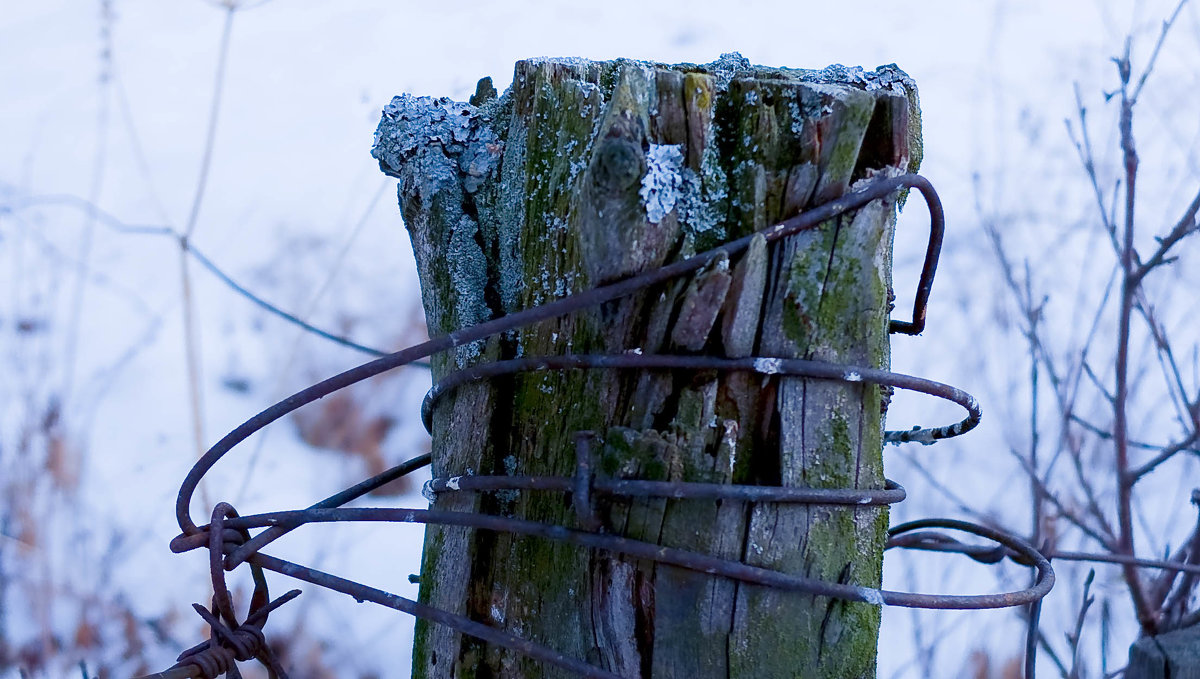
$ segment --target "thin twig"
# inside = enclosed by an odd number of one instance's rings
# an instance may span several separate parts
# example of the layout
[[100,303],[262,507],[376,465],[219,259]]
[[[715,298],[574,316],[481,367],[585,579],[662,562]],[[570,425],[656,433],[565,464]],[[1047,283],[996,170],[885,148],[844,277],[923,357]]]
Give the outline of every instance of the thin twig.
[[[224,86],[225,70],[236,7],[231,3],[227,8],[218,53],[217,68],[197,185],[188,219],[182,234],[178,237],[179,251],[179,264],[182,298],[183,338],[193,439],[197,458],[202,457],[205,451],[204,408],[200,356],[200,339],[195,318],[193,290],[188,265],[190,240],[197,226],[199,212],[204,198],[216,136],[221,96]],[[212,504],[204,496],[205,505]],[[206,489],[201,488],[202,498]]]
[[1148,260],[1140,266],[1134,274],[1135,279],[1139,282],[1154,269],[1167,261],[1167,256],[1172,247],[1184,238],[1200,230],[1200,224],[1197,220],[1197,215],[1200,210],[1200,192],[1198,192],[1189,205],[1179,220],[1166,235],[1155,239],[1160,243],[1158,247]]
[[[1061,676],[1066,679],[1068,673],[1068,669],[1058,653],[1051,644],[1040,625],[1036,630],[1036,638],[1037,646],[1044,654],[1055,666]],[[1023,606],[1019,611],[1025,614],[1027,621],[1029,616],[1028,609]],[[1028,646],[1028,638],[1027,636],[1026,653],[1026,659],[1030,657]],[[1030,676],[1026,667],[1027,672],[1026,676]],[[925,676],[933,676],[931,673]]]
[[1175,21],[1188,0],[1180,0],[1170,17],[1163,22],[1161,30],[1145,69],[1141,75],[1130,99],[1131,104],[1136,104],[1138,98],[1155,66],[1162,47]]
[[[1079,394],[1089,351],[1099,332],[1100,324],[1116,281],[1116,273],[1115,268],[1106,282],[1102,295],[1092,315],[1092,320],[1087,333],[1078,349],[1078,358],[1068,370],[1068,378],[1063,384],[1054,384],[1054,392],[1058,398],[1061,417],[1058,442],[1054,454],[1044,470],[1043,483],[1048,485],[1052,471],[1065,450],[1078,459],[1080,442],[1071,435],[1070,420],[1075,410],[1075,404]],[[1084,484],[1089,494],[1089,499],[1095,501],[1089,485]],[[1050,358],[1047,353],[1044,360],[1049,362]]]
[[1111,529],[1101,514],[1097,519],[1100,528],[1093,527],[1079,515],[1061,502],[1031,470],[1025,457],[1011,448],[1009,451],[1027,475],[1031,477],[1038,486],[1043,496],[1055,509],[1057,513],[1096,541],[1104,548],[1111,549],[1115,538]]
[[[1030,346],[1035,361],[1046,367],[1047,376],[1059,401],[1060,410],[1069,413],[1073,399],[1064,390],[1062,381],[1055,368],[1055,364],[1038,331],[1037,321],[1041,312],[1040,307],[1034,307],[1026,271],[1026,283],[1023,287],[1017,280],[1013,266],[1009,260],[999,232],[992,220],[984,219],[976,192],[976,207],[1008,287],[1026,319],[1022,332]],[[1107,548],[1111,548],[1115,536],[1098,504],[1095,493],[1083,472],[1078,456],[1078,450],[1070,440],[1064,427],[1059,443],[1072,448],[1076,471],[1086,497],[1086,506],[1100,529],[1089,526],[1086,521],[1061,503],[1048,488],[1048,481],[1041,478],[1038,472],[1023,455],[1014,450],[1010,451],[1029,477],[1034,489],[1055,506],[1058,513]],[[1099,318],[1098,313],[1087,336],[1089,345],[1098,326]],[[1077,388],[1079,376],[1077,372],[1072,384]],[[1080,358],[1083,368],[1088,370],[1085,359]],[[1112,281],[1105,291],[1106,299]]]
[[6,205],[0,203],[0,214],[27,210],[34,207],[55,206],[68,207],[88,213],[101,224],[114,231],[124,234],[140,234],[178,237],[177,233],[169,226],[157,225],[129,224],[109,213],[87,199],[71,194],[41,194],[32,196],[27,196]]
[[226,12],[218,52],[216,74],[210,106],[207,129],[197,184],[188,218],[182,236],[185,240],[193,236],[198,223],[198,217],[205,195],[217,133],[220,106],[225,80],[225,76],[234,18],[237,8],[235,4],[230,3],[226,5]]
[[966,501],[957,495],[948,487],[936,478],[919,460],[915,455],[902,448],[906,461],[929,483],[932,488],[954,504],[957,510],[981,523],[986,523],[991,520],[982,512],[974,508]]
[[1069,679],[1078,679],[1080,675],[1079,655],[1080,641],[1087,612],[1096,600],[1090,593],[1091,586],[1095,577],[1095,569],[1090,569],[1084,582],[1080,605],[1073,630],[1067,634],[1068,643],[1071,649],[1071,668],[1069,674]]
[[134,120],[132,108],[119,71],[114,71],[113,79],[114,83],[114,91],[119,107],[126,134],[129,140],[131,150],[146,190],[147,196],[161,222],[167,223],[171,221],[165,208],[154,181],[154,176],[147,158],[138,128]]
[[[1067,415],[1072,422],[1076,423],[1089,432],[1102,439],[1108,440],[1112,440],[1112,433],[1073,413]],[[1158,444],[1137,440],[1130,439],[1129,443],[1130,447],[1145,450],[1151,450],[1160,451],[1176,444]],[[1200,454],[1200,449],[1194,448],[1184,448],[1181,452],[1187,452],[1195,454]]]
[[[100,36],[101,40],[97,119],[96,124],[96,147],[88,193],[91,205],[97,203],[103,190],[108,146],[111,93],[111,80],[113,45],[112,40],[112,25],[113,19],[111,3],[102,1],[100,5]],[[95,218],[89,211],[86,215],[82,236],[79,241],[79,252],[76,258],[80,263],[80,269],[73,286],[66,335],[66,344],[64,354],[65,369],[61,398],[65,405],[70,399],[78,362],[78,342],[90,269],[90,261],[95,228]]]
[[387,355],[384,351],[363,345],[319,328],[267,302],[260,297],[252,293],[231,278],[193,245],[188,243],[185,250],[192,256],[205,268],[236,292],[257,305],[303,330],[342,345],[376,357]]
[[1173,560],[1148,559],[1121,555],[1070,551],[1049,551],[1044,555],[1055,560],[1088,562],[1093,563],[1105,563],[1143,568],[1149,568],[1167,571],[1195,573],[1200,575],[1200,565],[1188,564]]
[[[1154,345],[1156,356],[1162,369],[1164,380],[1168,388],[1168,393],[1180,417],[1181,424],[1186,427],[1191,419],[1188,413],[1188,397],[1187,390],[1183,383],[1182,373],[1175,358],[1174,352],[1165,327],[1157,319],[1154,308],[1145,297],[1145,290],[1139,287],[1134,305],[1141,315],[1150,332]],[[1194,429],[1198,423],[1191,422]]]
[[1102,224],[1106,232],[1109,236],[1115,252],[1119,252],[1119,245],[1116,232],[1115,218],[1110,219],[1109,212],[1105,205],[1105,198],[1104,193],[1100,186],[1095,164],[1095,158],[1091,143],[1087,125],[1087,109],[1083,103],[1078,83],[1074,83],[1074,90],[1080,129],[1080,138],[1076,139],[1074,129],[1069,118],[1065,122],[1069,136],[1076,149],[1081,163],[1090,181],[1097,204]]
[[[1177,617],[1182,617],[1195,583],[1195,577],[1200,568],[1195,572],[1185,572],[1182,580],[1168,602],[1167,599],[1173,585],[1181,570],[1165,570],[1160,578],[1154,593],[1155,597],[1153,603],[1162,610],[1170,617],[1172,611],[1178,611]],[[1182,563],[1194,565],[1200,563],[1200,519],[1199,517],[1190,537],[1185,541],[1172,560]]]
[[1039,480],[1039,425],[1038,421],[1039,393],[1039,362],[1037,345],[1038,323],[1041,317],[1041,307],[1034,308],[1032,295],[1031,274],[1028,260],[1025,260],[1025,304],[1029,333],[1028,347],[1030,362],[1030,396],[1031,400],[1029,430],[1030,441],[1029,454],[1030,493],[1033,506],[1031,533],[1031,543],[1041,545],[1043,528],[1042,523],[1044,500],[1044,492]]
[[1135,482],[1148,474],[1164,462],[1180,452],[1187,451],[1194,451],[1195,444],[1200,443],[1200,430],[1196,430],[1185,438],[1162,449],[1160,453],[1141,465],[1128,472],[1131,479]]
[[[306,331],[342,345],[376,357],[386,355],[382,350],[364,345],[315,326],[271,303],[242,285],[195,246],[191,241],[184,243],[184,250],[206,269],[232,290],[266,311]],[[79,197],[68,194],[50,194],[25,198],[11,206],[0,205],[0,214],[42,206],[59,206],[91,211],[99,223],[121,234],[166,236],[180,242],[180,235],[169,226],[155,225],[130,225]]]
[[1083,372],[1097,389],[1100,393],[1110,404],[1115,402],[1116,397],[1107,387],[1099,377],[1095,373],[1089,362],[1085,360],[1081,366]]

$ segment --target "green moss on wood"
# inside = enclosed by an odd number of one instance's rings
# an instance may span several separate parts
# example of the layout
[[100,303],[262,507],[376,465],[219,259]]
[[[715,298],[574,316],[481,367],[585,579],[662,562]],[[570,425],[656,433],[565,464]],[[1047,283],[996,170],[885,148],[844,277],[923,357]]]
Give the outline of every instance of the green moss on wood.
[[[511,90],[477,108],[443,102],[419,110],[465,108],[465,138],[449,145],[420,137],[420,124],[384,117],[375,154],[402,181],[401,203],[414,242],[431,331],[443,332],[480,319],[533,306],[748,234],[848,189],[852,180],[881,168],[861,147],[869,131],[893,146],[881,97],[916,94],[899,69],[800,71],[754,67],[734,54],[711,64],[674,66],[631,61],[533,60],[518,63]],[[570,476],[574,467],[574,431],[597,431],[596,473],[629,478],[882,487],[880,394],[877,388],[738,373],[698,375],[607,371],[522,374],[460,389],[435,414],[436,473],[511,473]],[[879,614],[877,607],[781,593],[533,538],[429,529],[421,597],[623,673],[659,676],[871,676]],[[811,357],[885,367],[892,210],[891,205],[835,220],[769,248],[772,276],[748,322],[758,330],[738,334],[739,353]],[[746,505],[732,502],[605,498],[598,500],[608,530],[632,537],[867,586],[879,585],[887,513],[881,509]],[[670,350],[672,342],[689,350],[719,353],[731,334],[711,331],[723,321],[694,308],[699,299],[725,307],[736,258],[706,286],[680,281],[481,343],[470,354],[434,358],[435,377],[460,364],[524,355]],[[445,677],[453,665],[460,676],[557,677],[563,674],[518,655],[422,625],[414,653],[415,675]],[[438,497],[437,507],[497,513],[566,526],[577,522],[568,499],[553,493],[524,492],[502,495]],[[644,188],[650,151],[676,159],[663,186],[680,194],[648,211]],[[919,135],[903,145],[919,158]],[[457,574],[444,580],[428,576],[448,569]]]

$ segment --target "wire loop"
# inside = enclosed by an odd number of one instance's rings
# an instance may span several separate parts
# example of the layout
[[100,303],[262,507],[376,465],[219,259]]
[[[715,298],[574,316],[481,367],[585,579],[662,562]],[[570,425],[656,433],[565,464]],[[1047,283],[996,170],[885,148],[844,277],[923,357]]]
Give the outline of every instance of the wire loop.
[[[577,529],[487,514],[430,509],[342,508],[344,504],[376,488],[430,464],[430,454],[415,458],[304,509],[240,516],[225,502],[214,507],[209,525],[197,526],[190,517],[191,501],[201,479],[233,447],[267,425],[302,406],[352,384],[452,348],[610,301],[698,270],[719,258],[739,255],[759,234],[771,243],[910,187],[922,193],[930,213],[930,235],[910,321],[890,320],[889,331],[916,335],[925,328],[926,311],[945,228],[941,203],[928,179],[911,174],[873,179],[865,187],[751,235],[689,258],[538,306],[458,330],[364,364],[309,387],[264,410],[226,435],[193,466],[181,485],[175,508],[181,532],[170,544],[174,552],[208,548],[214,592],[212,611],[197,607],[213,628],[213,640],[181,655],[208,677],[240,660],[256,657],[275,675],[284,676],[263,641],[261,627],[267,612],[300,592],[296,590],[267,605],[264,568],[423,618],[584,676],[611,679],[617,675],[534,642],[461,616],[263,553],[262,548],[292,530],[309,523],[377,521],[451,525],[532,536],[666,564],[758,585],[871,604],[941,609],[978,609],[1025,605],[1039,601],[1052,588],[1055,576],[1048,560],[1025,540],[995,528],[949,519],[927,519],[896,526],[890,530],[888,546],[963,552],[980,561],[995,563],[1006,557],[1036,569],[1035,584],[1020,590],[996,594],[944,595],[897,592],[799,576],[696,552],[609,534],[595,511],[596,496],[655,497],[694,501],[732,501],[882,507],[905,499],[905,489],[889,479],[882,489],[825,489],[604,478],[594,474],[591,463],[592,447],[599,437],[591,431],[575,433],[575,476],[457,476],[433,478],[425,487],[427,497],[450,492],[536,491],[570,493]],[[427,429],[440,398],[464,384],[525,371],[610,369],[748,371],[765,375],[869,383],[919,392],[958,403],[968,412],[961,422],[885,433],[887,443],[919,442],[926,444],[965,433],[978,425],[982,412],[972,396],[952,386],[879,369],[809,360],[766,357],[734,357],[616,354],[527,357],[481,364],[449,374],[428,392],[421,410]],[[257,582],[248,620],[238,626],[223,573],[247,561]],[[962,544],[929,529],[962,531],[994,541],[996,547],[964,549]],[[252,537],[250,529],[266,528]]]

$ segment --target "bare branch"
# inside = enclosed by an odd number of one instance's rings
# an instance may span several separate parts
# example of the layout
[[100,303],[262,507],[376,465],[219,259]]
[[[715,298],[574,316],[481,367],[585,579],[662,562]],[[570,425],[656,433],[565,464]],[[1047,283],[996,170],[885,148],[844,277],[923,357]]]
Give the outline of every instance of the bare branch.
[[1107,387],[1094,371],[1089,362],[1085,359],[1081,364],[1081,368],[1083,372],[1106,400],[1110,403],[1115,402],[1115,396]]
[[[1096,306],[1090,327],[1078,351],[1079,357],[1070,370],[1069,382],[1055,388],[1059,399],[1059,410],[1061,417],[1059,440],[1055,453],[1045,470],[1044,480],[1048,483],[1050,473],[1064,450],[1070,450],[1078,457],[1078,444],[1071,439],[1070,422],[1075,410],[1075,402],[1079,393],[1080,384],[1084,375],[1084,367],[1089,352],[1098,332],[1102,318],[1116,280],[1115,268],[1106,283],[1100,299]],[[1049,361],[1049,355],[1044,359]]]
[[1115,215],[1110,217],[1110,210],[1106,208],[1104,192],[1100,187],[1095,164],[1095,160],[1087,125],[1087,110],[1083,103],[1078,83],[1074,83],[1074,90],[1080,129],[1080,138],[1076,138],[1074,130],[1069,119],[1065,121],[1069,136],[1076,150],[1084,170],[1090,181],[1096,201],[1101,222],[1110,239],[1115,252],[1120,251],[1115,224]]
[[[1025,472],[1038,487],[1040,492],[1046,501],[1050,503],[1061,516],[1106,549],[1112,549],[1116,538],[1112,531],[1095,504],[1094,499],[1088,498],[1089,509],[1094,509],[1093,518],[1097,520],[1099,528],[1092,526],[1079,514],[1065,505],[1055,494],[1051,492],[1031,468],[1027,459],[1010,448],[1010,452]],[[1090,487],[1085,493],[1090,495]]]
[[1155,252],[1145,263],[1140,266],[1134,274],[1136,281],[1140,283],[1150,271],[1167,261],[1167,254],[1174,245],[1184,238],[1200,230],[1200,223],[1197,219],[1197,215],[1200,210],[1200,192],[1198,192],[1189,205],[1180,219],[1165,236],[1157,238],[1159,245]]
[[1074,629],[1066,634],[1071,653],[1071,667],[1068,677],[1072,679],[1078,679],[1080,675],[1079,655],[1080,641],[1087,612],[1095,601],[1095,597],[1090,594],[1091,587],[1095,576],[1095,570],[1091,568],[1085,580],[1079,609],[1077,613]]
[[1174,560],[1163,560],[1149,559],[1113,554],[1092,553],[1071,551],[1052,551],[1047,556],[1056,560],[1107,563],[1173,571],[1200,574],[1200,564],[1184,563]]
[[[1040,626],[1036,631],[1036,644],[1051,660],[1063,678],[1068,679],[1069,675],[1069,671],[1065,664],[1058,654],[1049,642]],[[1026,646],[1026,676],[1033,676],[1028,665],[1036,656],[1030,652],[1029,644],[1029,640],[1027,637]],[[1024,607],[1017,610],[1024,612],[1028,619],[1029,614]]]
[[1167,337],[1165,327],[1158,321],[1153,307],[1146,298],[1144,290],[1139,287],[1135,299],[1135,308],[1142,316],[1149,329],[1155,345],[1156,355],[1162,368],[1169,395],[1185,429],[1190,423],[1193,428],[1200,428],[1200,424],[1189,412],[1188,394],[1183,382],[1182,373],[1175,358],[1171,343]]
[[[1180,591],[1186,590],[1190,592],[1192,582],[1185,581],[1176,592],[1171,604],[1164,605],[1173,585],[1181,570],[1177,569],[1165,569],[1154,588],[1152,602],[1165,612],[1179,604]],[[1200,563],[1200,520],[1199,518],[1191,534],[1169,561],[1185,564],[1193,564]],[[1193,490],[1193,500],[1197,494]],[[1186,595],[1184,595],[1183,603],[1186,603]]]
[[[1102,439],[1108,440],[1112,440],[1112,433],[1073,413],[1069,415],[1071,421],[1079,425],[1087,431],[1097,436]],[[1176,444],[1157,444],[1131,439],[1129,442],[1130,447],[1145,450],[1150,450],[1161,451]],[[1200,448],[1185,448],[1176,452],[1186,452],[1196,454],[1200,454]]]
[[1162,28],[1146,66],[1142,73],[1130,99],[1131,104],[1135,104],[1149,76],[1152,73],[1161,49],[1170,30],[1184,6],[1188,0],[1180,0],[1174,11],[1168,19],[1163,22]]
[[941,494],[954,505],[957,510],[968,516],[972,517],[981,523],[990,523],[990,519],[978,510],[972,507],[970,503],[960,497],[933,475],[919,460],[916,456],[904,451],[905,458],[908,462],[930,485],[933,489]]
[[1163,448],[1161,452],[1150,460],[1129,471],[1129,476],[1135,482],[1148,474],[1164,462],[1181,452],[1186,451],[1195,452],[1192,447],[1200,441],[1200,430],[1194,430],[1191,434],[1182,440]]
[[[1117,484],[1117,516],[1118,520],[1117,553],[1131,558],[1135,554],[1132,509],[1132,487],[1136,480],[1129,473],[1128,428],[1129,361],[1131,323],[1135,294],[1139,281],[1136,277],[1134,248],[1135,232],[1136,183],[1139,161],[1133,131],[1134,98],[1129,93],[1131,70],[1130,55],[1131,39],[1127,39],[1123,56],[1115,60],[1121,78],[1119,130],[1125,172],[1124,219],[1120,256],[1122,278],[1115,361],[1115,385],[1113,405],[1113,441],[1115,449],[1115,472]],[[1125,565],[1123,571],[1138,620],[1144,632],[1154,634],[1157,630],[1157,617],[1147,601],[1140,572],[1131,565]]]
[[1117,539],[1116,532],[1109,523],[1099,505],[1098,496],[1087,474],[1082,459],[1082,454],[1078,442],[1070,441],[1068,448],[1069,456],[1072,461],[1073,467],[1079,487],[1082,490],[1088,512],[1102,529],[1109,539],[1105,546],[1110,549],[1115,549],[1115,543]]

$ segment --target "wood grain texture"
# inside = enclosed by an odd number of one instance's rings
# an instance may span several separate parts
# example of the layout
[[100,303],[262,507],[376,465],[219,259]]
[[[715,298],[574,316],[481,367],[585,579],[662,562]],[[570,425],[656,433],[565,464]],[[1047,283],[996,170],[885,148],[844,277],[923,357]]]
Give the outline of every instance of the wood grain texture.
[[1131,646],[1128,665],[1125,671],[1126,679],[1200,679],[1200,627],[1194,626],[1173,631],[1153,637],[1144,637],[1138,640]]
[[[471,106],[442,99],[399,97],[385,110],[374,152],[384,170],[400,178],[400,205],[414,246],[431,335],[539,304],[708,249],[840,195],[873,173],[915,170],[920,154],[919,114],[914,84],[896,67],[810,71],[756,67],[733,54],[707,65],[538,59],[518,62],[512,87],[497,99],[482,84]],[[443,401],[434,415],[434,474],[573,474],[573,432],[596,431],[594,470],[612,477],[820,487],[882,488],[883,399],[878,387],[746,374],[571,371],[527,374],[462,388]],[[530,638],[628,677],[873,677],[879,607],[785,593],[537,539],[429,526],[422,573],[422,600]],[[769,247],[761,240],[732,262],[724,257],[687,279],[434,358],[434,378],[475,362],[527,355],[637,351],[802,357],[887,368],[894,204],[876,204]],[[597,498],[605,531],[831,580],[878,587],[887,520],[886,509],[757,505],[729,502]],[[415,677],[549,677],[561,672],[435,626],[419,623],[414,658]],[[440,494],[435,507],[494,513],[577,527],[569,499],[548,493]]]

